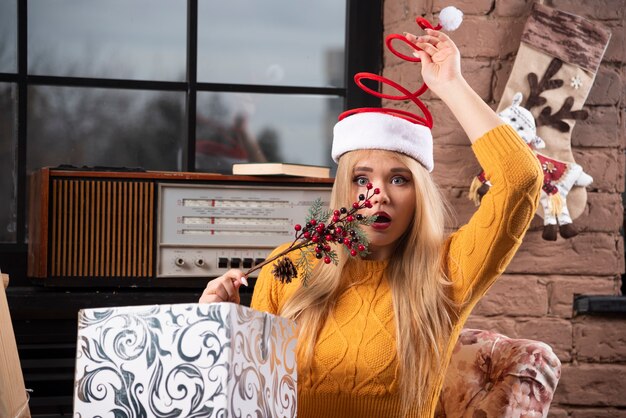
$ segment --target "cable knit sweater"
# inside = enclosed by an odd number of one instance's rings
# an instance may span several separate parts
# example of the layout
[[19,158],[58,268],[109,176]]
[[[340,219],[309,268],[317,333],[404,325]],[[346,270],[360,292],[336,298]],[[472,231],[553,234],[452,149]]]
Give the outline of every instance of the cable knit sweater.
[[[327,320],[316,343],[313,363],[310,369],[298,368],[298,414],[300,418],[315,417],[399,417],[401,413],[397,383],[399,374],[396,352],[394,314],[390,289],[384,274],[388,261],[359,260],[343,273],[359,280],[359,284],[346,290],[339,299],[334,310]],[[542,173],[537,160],[523,140],[507,125],[501,125],[485,134],[471,146],[492,185],[479,208],[468,223],[450,236],[443,247],[446,273],[453,283],[452,298],[462,306],[453,328],[452,337],[446,344],[445,361],[447,366],[459,333],[476,302],[503,272],[518,248],[536,210],[542,181]],[[271,276],[271,268],[265,268],[260,273],[254,292],[251,307],[277,315],[285,302],[300,284],[297,279],[289,284],[282,284]],[[427,403],[421,410],[413,409],[408,417],[433,417],[444,377],[443,373],[434,387],[430,388]]]

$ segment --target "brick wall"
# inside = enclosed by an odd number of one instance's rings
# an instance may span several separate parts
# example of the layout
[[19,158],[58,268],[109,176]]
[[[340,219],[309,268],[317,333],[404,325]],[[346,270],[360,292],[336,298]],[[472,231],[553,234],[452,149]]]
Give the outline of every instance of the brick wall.
[[[604,23],[612,30],[612,37],[585,107],[590,113],[590,118],[576,125],[572,133],[572,146],[575,158],[595,180],[589,188],[586,211],[574,222],[582,233],[573,239],[548,242],[541,239],[542,219],[536,216],[520,250],[503,276],[475,309],[467,326],[498,331],[513,337],[537,339],[550,344],[563,363],[563,371],[550,414],[555,417],[626,417],[626,320],[617,318],[572,316],[573,294],[620,295],[620,276],[624,269],[624,246],[620,231],[623,221],[622,197],[626,167],[624,157],[626,119],[625,115],[626,83],[625,18],[626,0],[553,0],[543,4]],[[510,74],[523,30],[532,2],[523,0],[458,0],[452,1],[386,0],[384,4],[385,33],[419,32],[414,22],[415,15],[423,15],[429,19],[443,7],[453,4],[465,12],[462,28],[451,34],[461,50],[463,71],[467,81],[495,109]],[[441,102],[426,94],[426,101],[435,119],[435,177],[456,211],[455,227],[466,222],[475,209],[467,197],[471,177],[480,170],[464,133]],[[385,50],[384,57],[384,74],[406,86],[416,86],[419,79],[419,65],[402,62]]]

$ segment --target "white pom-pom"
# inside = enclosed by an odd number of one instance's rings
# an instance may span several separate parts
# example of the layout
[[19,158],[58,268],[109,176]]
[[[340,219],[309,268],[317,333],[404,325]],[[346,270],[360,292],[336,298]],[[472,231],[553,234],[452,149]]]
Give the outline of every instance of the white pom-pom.
[[463,12],[457,8],[453,6],[447,6],[440,11],[439,16],[439,23],[441,24],[442,28],[448,31],[453,31],[457,29],[461,25],[463,18]]

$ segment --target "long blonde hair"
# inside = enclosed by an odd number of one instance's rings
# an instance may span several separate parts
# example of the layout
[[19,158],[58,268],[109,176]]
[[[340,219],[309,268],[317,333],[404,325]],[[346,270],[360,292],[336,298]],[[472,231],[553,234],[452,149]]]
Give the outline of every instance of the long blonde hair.
[[[443,349],[451,331],[452,304],[448,297],[448,281],[442,270],[441,252],[444,241],[444,226],[447,212],[442,198],[428,172],[415,160],[401,154],[387,151],[390,157],[406,165],[412,173],[414,186],[416,190],[416,207],[414,219],[399,241],[385,273],[391,289],[395,315],[397,355],[400,374],[399,390],[404,408],[423,405],[429,391],[442,372]],[[297,321],[300,331],[298,347],[299,357],[311,362],[317,337],[340,295],[351,284],[342,279],[342,273],[347,264],[359,261],[348,256],[344,250],[337,248],[338,265],[317,263],[306,288],[300,287],[284,305],[280,314]],[[352,184],[354,165],[374,151],[368,150],[357,150],[343,155],[340,160],[330,202],[331,208],[350,206],[355,197]]]

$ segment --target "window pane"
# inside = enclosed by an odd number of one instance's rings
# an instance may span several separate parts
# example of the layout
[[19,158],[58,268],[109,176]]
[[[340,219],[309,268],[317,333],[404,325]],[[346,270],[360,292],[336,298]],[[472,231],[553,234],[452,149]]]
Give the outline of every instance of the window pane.
[[327,86],[343,87],[344,48],[345,40],[345,1],[331,0],[287,0],[233,0],[227,1],[199,0],[198,37],[198,81],[210,82],[277,85]]
[[0,3],[0,72],[17,72],[17,0],[2,0]]
[[3,204],[0,205],[0,243],[15,242],[16,238],[16,205],[17,201],[16,194],[16,128],[15,124],[16,116],[16,101],[17,91],[15,85],[7,83],[0,83],[0,194]]
[[179,170],[181,166],[182,145],[186,126],[184,92],[149,92],[143,91],[31,86],[29,92],[27,167],[29,173],[41,167],[68,164],[76,166],[140,167],[151,170]]
[[28,48],[29,72],[33,74],[46,75],[163,80],[184,80],[186,76],[186,2],[166,0],[30,0],[28,7]]
[[332,136],[332,129],[343,106],[343,98],[334,96],[330,97],[318,96],[229,93],[215,93],[203,92],[198,94],[196,138],[196,166],[197,170],[231,174],[233,163],[268,161],[332,166],[330,151]]

